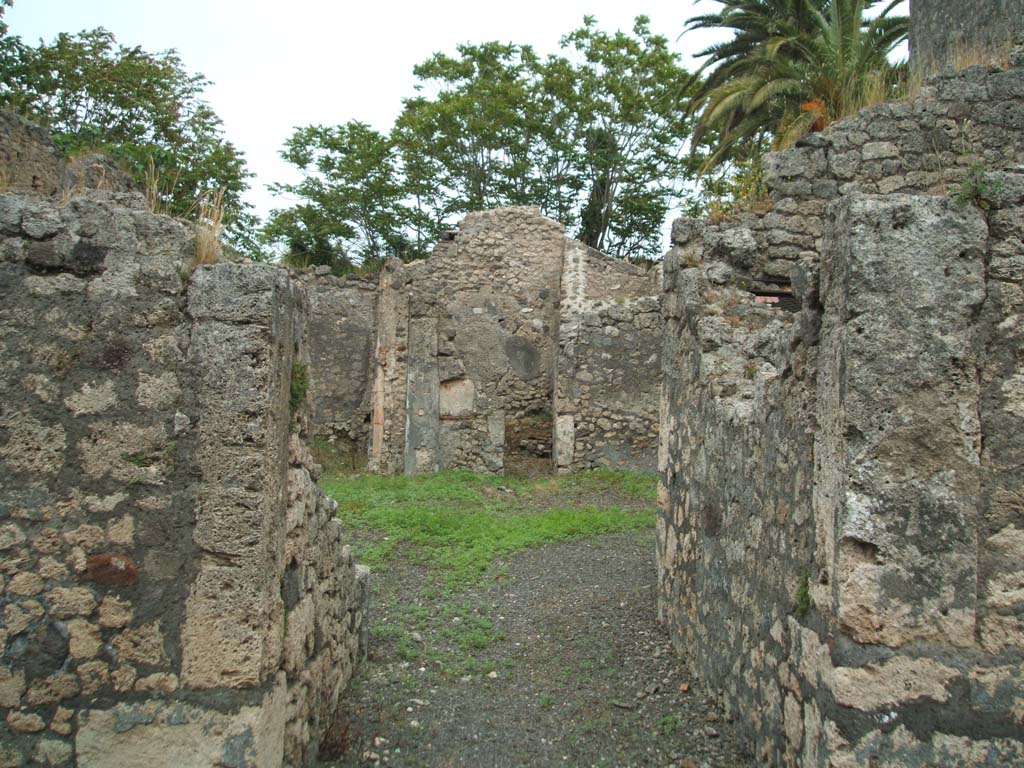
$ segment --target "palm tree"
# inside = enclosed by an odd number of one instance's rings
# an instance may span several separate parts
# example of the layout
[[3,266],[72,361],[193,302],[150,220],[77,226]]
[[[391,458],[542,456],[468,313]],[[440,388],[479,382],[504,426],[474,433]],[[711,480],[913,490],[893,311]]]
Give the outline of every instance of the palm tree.
[[858,110],[865,105],[893,95],[902,69],[887,62],[889,53],[907,36],[908,18],[889,15],[900,0],[886,0],[883,8],[869,20],[866,13],[884,0],[716,0],[725,7],[718,13],[696,17],[688,22],[687,28],[726,28],[736,31],[732,40],[713,46],[697,55],[709,57],[699,72],[712,69],[689,106],[691,114],[699,113],[694,136],[694,146],[708,131],[717,131],[717,142],[705,168],[724,162],[739,146],[759,143],[765,136],[772,136],[775,149],[787,146],[803,135]]

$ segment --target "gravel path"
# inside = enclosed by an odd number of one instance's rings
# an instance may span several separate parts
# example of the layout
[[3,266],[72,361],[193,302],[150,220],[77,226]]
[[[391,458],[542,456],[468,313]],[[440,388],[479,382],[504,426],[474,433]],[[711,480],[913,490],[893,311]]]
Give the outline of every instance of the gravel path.
[[370,659],[345,697],[346,707],[320,755],[324,766],[465,766],[501,768],[523,766],[671,766],[675,768],[746,768],[753,765],[709,694],[672,650],[665,632],[656,622],[655,571],[651,531],[548,545],[510,557],[494,584],[452,595],[425,591],[425,571],[400,558],[375,580]]

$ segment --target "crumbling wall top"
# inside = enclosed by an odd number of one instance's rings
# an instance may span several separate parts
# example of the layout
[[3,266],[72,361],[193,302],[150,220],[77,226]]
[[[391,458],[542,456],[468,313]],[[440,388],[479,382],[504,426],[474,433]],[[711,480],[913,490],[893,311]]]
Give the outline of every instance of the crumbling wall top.
[[912,61],[929,69],[937,68],[949,63],[957,50],[982,50],[1005,46],[1015,37],[1024,34],[1024,0],[972,0],[968,3],[958,0],[911,0],[910,49]]

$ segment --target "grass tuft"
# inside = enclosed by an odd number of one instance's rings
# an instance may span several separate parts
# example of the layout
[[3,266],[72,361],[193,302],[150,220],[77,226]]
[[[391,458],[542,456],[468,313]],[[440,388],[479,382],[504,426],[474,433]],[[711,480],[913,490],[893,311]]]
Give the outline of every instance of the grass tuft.
[[1014,46],[1014,38],[1008,34],[1005,40],[987,45],[967,44],[961,41],[954,45],[950,59],[950,63],[954,70],[958,72],[974,66],[998,67],[1004,69],[1009,68],[1011,53]]
[[224,199],[224,189],[218,189],[201,196],[198,205],[198,216],[196,232],[196,247],[194,267],[218,263],[221,257],[222,250],[221,235],[223,231]]
[[993,201],[1002,191],[1002,182],[990,174],[985,166],[980,164],[973,164],[954,192],[953,196],[958,206],[963,207],[972,204],[984,210],[990,210],[993,206]]
[[150,155],[143,181],[143,190],[148,210],[156,215],[164,212],[162,200],[169,198],[178,184],[180,170],[175,170],[170,176],[166,176],[156,167],[154,159]]
[[806,567],[802,570],[794,600],[794,604],[793,611],[798,618],[804,618],[810,610],[811,602],[809,584],[809,572]]

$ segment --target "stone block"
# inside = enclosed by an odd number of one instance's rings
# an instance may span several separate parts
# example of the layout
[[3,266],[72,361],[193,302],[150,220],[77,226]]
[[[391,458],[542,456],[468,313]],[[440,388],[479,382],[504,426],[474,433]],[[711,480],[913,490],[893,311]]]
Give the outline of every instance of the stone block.
[[[844,458],[829,458],[848,467],[839,493],[838,534],[841,545],[835,578],[839,586],[839,617],[843,628],[859,641],[898,646],[917,638],[963,646],[972,644],[976,595],[976,539],[964,526],[979,488],[977,418],[978,386],[972,374],[975,365],[974,318],[985,297],[984,262],[986,227],[980,215],[939,197],[850,197],[835,211],[835,222],[826,237],[823,303],[826,307],[822,343],[839,350],[838,369],[824,379],[843,393],[839,405],[833,392],[822,392],[824,434],[845,434]],[[841,412],[844,424],[829,423]],[[853,312],[857,317],[847,324],[842,318]],[[907,301],[892,301],[894,293]]]
[[88,709],[79,713],[80,727],[75,740],[75,754],[80,768],[150,768],[157,765],[195,766],[204,765],[229,765],[241,768],[274,768],[283,764],[287,696],[284,681],[280,680],[258,706],[245,706],[226,712],[178,702],[121,703],[109,709]]

